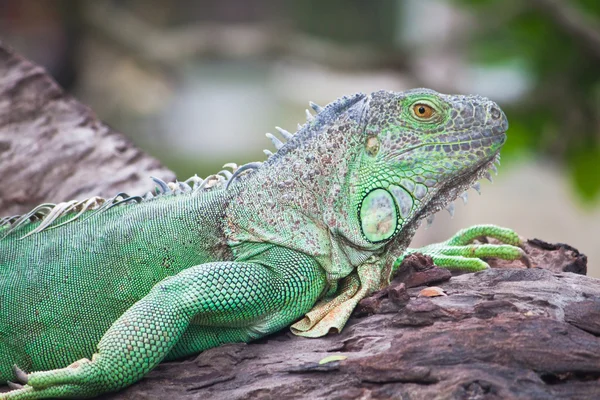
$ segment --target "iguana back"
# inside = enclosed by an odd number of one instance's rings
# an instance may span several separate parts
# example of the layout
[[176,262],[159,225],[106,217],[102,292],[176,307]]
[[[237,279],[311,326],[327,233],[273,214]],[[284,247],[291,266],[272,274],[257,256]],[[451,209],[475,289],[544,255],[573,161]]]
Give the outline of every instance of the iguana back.
[[12,365],[17,364],[31,370],[63,367],[80,358],[91,357],[99,340],[111,324],[133,304],[145,296],[156,283],[189,267],[209,262],[231,259],[231,252],[225,242],[220,226],[227,203],[234,192],[221,190],[193,194],[165,195],[137,204],[126,204],[89,216],[95,211],[87,211],[78,220],[55,229],[48,229],[21,239],[26,234],[37,227],[40,223],[32,223],[10,234],[0,241],[0,349],[0,380],[5,381],[12,378]]

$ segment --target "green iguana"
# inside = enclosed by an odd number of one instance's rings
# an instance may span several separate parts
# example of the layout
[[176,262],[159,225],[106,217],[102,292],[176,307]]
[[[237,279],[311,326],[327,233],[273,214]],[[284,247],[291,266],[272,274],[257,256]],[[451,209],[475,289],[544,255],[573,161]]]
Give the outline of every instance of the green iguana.
[[[169,183],[156,179],[156,191],[140,197],[121,193],[110,199],[94,198],[39,206],[25,215],[0,219],[0,381],[9,383],[13,391],[0,394],[1,399],[35,399],[53,397],[89,397],[131,385],[163,361],[184,357],[227,342],[247,342],[291,325],[295,334],[314,337],[341,330],[360,299],[385,286],[404,255],[417,249],[406,249],[421,221],[450,204],[495,166],[509,123],[496,103],[478,96],[443,95],[424,88],[398,93],[385,91],[344,97],[324,107],[310,103],[316,114],[294,134],[278,129],[287,144],[267,133],[278,150],[262,163],[252,163],[202,179]],[[522,258],[519,237],[511,230],[488,225],[466,229],[448,241],[418,250],[431,255],[438,266],[476,271],[489,267],[479,257]],[[499,238],[504,245],[471,244],[479,235]]]

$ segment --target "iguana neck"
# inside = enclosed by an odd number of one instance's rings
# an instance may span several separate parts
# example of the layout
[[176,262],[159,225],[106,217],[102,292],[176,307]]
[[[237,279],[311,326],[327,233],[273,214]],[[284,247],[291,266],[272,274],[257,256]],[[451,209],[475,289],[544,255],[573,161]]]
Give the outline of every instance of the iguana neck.
[[[249,177],[240,183],[240,192],[228,207],[226,234],[235,252],[242,258],[248,254],[246,243],[270,243],[295,249],[315,257],[328,272],[332,279],[345,275],[371,255],[371,251],[361,247],[370,245],[359,236],[360,230],[354,215],[348,215],[354,191],[352,172],[359,156],[356,141],[361,139],[360,135],[348,133],[361,131],[361,117],[358,112],[337,115],[337,124],[332,127],[326,123],[319,133],[295,137],[300,143],[296,146],[292,145]],[[313,128],[318,130],[320,121],[315,119]]]

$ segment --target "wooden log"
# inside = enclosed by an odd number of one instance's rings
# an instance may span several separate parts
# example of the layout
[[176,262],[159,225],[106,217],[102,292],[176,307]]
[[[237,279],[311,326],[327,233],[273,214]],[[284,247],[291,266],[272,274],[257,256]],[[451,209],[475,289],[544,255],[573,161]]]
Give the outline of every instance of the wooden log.
[[45,71],[17,54],[0,41],[0,216],[20,214],[44,202],[57,202],[94,196],[110,197],[121,191],[140,195],[154,187],[148,176],[155,176],[168,181],[174,180],[174,174],[157,161],[134,146],[126,137],[99,121],[93,111],[63,91]]

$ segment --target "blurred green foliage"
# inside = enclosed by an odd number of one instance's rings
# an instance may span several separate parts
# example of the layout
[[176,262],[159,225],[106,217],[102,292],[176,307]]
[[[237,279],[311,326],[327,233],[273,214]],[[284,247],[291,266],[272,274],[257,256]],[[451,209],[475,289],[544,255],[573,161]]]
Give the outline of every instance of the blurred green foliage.
[[471,55],[474,62],[489,64],[517,63],[524,66],[532,85],[528,95],[515,104],[504,107],[511,123],[509,140],[506,147],[506,154],[538,154],[551,157],[566,165],[576,190],[582,199],[589,203],[600,198],[600,45],[589,36],[600,38],[600,0],[455,0],[476,15],[477,26],[470,43]]
[[347,44],[368,44],[383,48],[392,48],[394,43],[394,32],[398,8],[395,0],[380,0],[376,2],[361,0],[304,0],[300,1],[288,1],[290,16],[294,19],[297,26],[304,32],[312,35]]

